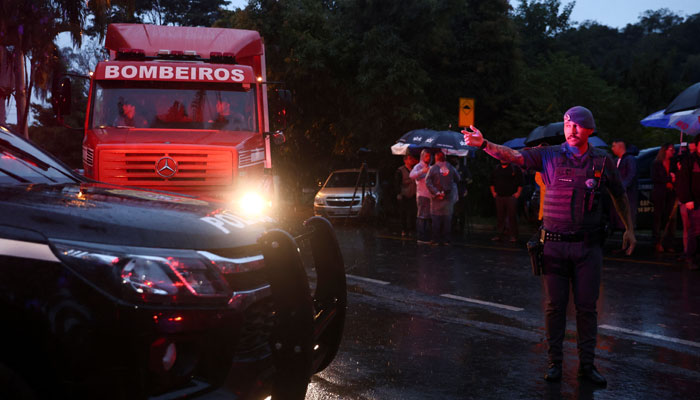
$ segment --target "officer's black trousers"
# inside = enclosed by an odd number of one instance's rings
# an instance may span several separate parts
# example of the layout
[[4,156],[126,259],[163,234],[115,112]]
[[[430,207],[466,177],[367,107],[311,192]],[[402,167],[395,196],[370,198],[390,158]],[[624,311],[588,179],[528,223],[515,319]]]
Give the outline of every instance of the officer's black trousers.
[[545,326],[549,348],[548,355],[550,362],[561,362],[563,358],[562,344],[565,336],[566,326],[566,313],[570,289],[573,293],[576,315],[577,339],[579,359],[581,364],[593,364],[595,353],[597,330],[597,316],[596,305],[598,298],[601,278],[602,252],[600,243],[588,244],[581,242],[546,242],[544,250],[544,270],[543,279],[546,295],[546,317]]

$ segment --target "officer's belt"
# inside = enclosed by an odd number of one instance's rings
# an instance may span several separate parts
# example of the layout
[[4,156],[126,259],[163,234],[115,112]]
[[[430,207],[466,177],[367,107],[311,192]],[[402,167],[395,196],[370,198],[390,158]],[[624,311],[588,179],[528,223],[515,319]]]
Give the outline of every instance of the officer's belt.
[[542,229],[542,238],[543,242],[589,242],[600,239],[602,237],[603,231],[602,229],[597,229],[592,231],[573,233],[561,233],[549,231]]

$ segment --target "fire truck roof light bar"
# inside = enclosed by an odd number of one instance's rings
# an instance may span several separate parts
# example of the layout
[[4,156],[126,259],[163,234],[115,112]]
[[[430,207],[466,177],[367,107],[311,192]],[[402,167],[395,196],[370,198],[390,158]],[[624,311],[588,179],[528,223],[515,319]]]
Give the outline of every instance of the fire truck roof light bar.
[[117,59],[126,60],[141,60],[145,59],[145,52],[143,49],[131,48],[120,48],[117,53]]

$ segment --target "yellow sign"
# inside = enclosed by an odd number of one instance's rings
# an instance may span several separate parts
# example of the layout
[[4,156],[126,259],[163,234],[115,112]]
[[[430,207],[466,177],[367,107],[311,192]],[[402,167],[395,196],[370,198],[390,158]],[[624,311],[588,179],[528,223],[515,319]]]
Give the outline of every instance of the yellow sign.
[[475,102],[474,98],[460,98],[459,105],[459,127],[468,127],[474,124],[474,106]]

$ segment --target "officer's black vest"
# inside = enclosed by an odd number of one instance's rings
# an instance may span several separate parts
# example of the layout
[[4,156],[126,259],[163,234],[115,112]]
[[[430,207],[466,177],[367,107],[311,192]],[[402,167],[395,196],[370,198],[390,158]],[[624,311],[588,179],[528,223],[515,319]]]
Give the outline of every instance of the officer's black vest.
[[543,215],[544,228],[549,231],[561,233],[569,233],[590,232],[600,228],[602,223],[602,209],[601,192],[605,184],[604,174],[603,170],[607,155],[592,147],[584,161],[567,157],[564,150],[554,158],[554,175],[546,188]]

